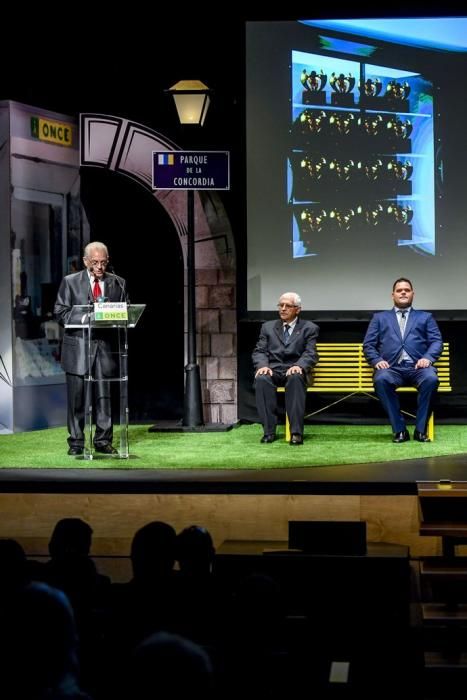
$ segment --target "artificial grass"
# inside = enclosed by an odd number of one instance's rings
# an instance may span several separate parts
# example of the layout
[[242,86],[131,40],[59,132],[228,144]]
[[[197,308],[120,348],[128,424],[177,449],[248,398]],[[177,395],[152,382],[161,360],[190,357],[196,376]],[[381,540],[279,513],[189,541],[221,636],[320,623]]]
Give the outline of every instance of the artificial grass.
[[66,428],[57,428],[18,434],[0,436],[0,468],[29,468],[158,469],[263,469],[325,466],[422,458],[467,453],[467,425],[450,425],[436,426],[436,442],[423,444],[412,441],[398,445],[392,444],[390,428],[386,426],[334,425],[306,425],[304,446],[290,446],[283,438],[283,432],[275,443],[263,445],[259,443],[262,432],[260,425],[241,425],[228,432],[202,433],[148,433],[148,425],[130,426],[129,435],[131,457],[127,460],[98,455],[91,461],[67,456]]

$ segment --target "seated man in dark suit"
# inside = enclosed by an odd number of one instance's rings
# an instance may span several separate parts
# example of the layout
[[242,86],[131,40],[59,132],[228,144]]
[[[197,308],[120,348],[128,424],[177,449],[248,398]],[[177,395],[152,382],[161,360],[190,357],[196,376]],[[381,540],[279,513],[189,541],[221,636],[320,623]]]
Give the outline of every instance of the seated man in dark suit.
[[261,443],[272,443],[275,439],[277,420],[277,386],[285,386],[285,405],[291,428],[291,445],[299,445],[303,443],[303,429],[307,383],[312,369],[319,359],[315,344],[320,329],[313,322],[300,319],[301,299],[295,292],[287,292],[280,297],[278,305],[280,320],[266,322],[262,325],[259,338],[252,356],[255,372],[255,384],[257,408],[264,432]]
[[408,279],[400,278],[394,282],[392,296],[394,306],[392,310],[380,312],[373,316],[364,339],[363,348],[367,361],[375,368],[374,379],[375,391],[389,416],[393,432],[393,442],[402,443],[410,439],[395,389],[401,386],[416,386],[419,392],[414,439],[420,442],[430,442],[426,432],[432,401],[439,383],[436,370],[432,365],[440,356],[443,346],[441,334],[437,324],[431,313],[415,310],[412,306],[414,295],[412,283]]

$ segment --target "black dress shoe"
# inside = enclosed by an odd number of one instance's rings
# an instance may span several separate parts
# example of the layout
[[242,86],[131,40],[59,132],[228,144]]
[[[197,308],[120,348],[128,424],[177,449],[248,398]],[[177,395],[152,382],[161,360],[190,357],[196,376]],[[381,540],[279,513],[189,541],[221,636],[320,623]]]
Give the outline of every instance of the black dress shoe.
[[96,445],[95,446],[95,451],[100,453],[112,455],[118,454],[118,452],[109,442],[108,444]]
[[275,434],[264,434],[260,441],[260,443],[271,443],[275,441],[277,439],[276,438]]
[[290,444],[291,445],[302,445],[303,443],[303,437],[300,433],[295,433],[291,435]]
[[419,442],[431,442],[431,440],[426,433],[423,433],[415,429],[413,436],[413,439]]
[[83,454],[83,447],[77,446],[70,446],[68,450],[67,454],[73,456],[78,456]]
[[403,430],[405,431],[401,431],[393,433],[393,437],[392,442],[395,443],[402,443],[410,440],[410,436],[407,430]]

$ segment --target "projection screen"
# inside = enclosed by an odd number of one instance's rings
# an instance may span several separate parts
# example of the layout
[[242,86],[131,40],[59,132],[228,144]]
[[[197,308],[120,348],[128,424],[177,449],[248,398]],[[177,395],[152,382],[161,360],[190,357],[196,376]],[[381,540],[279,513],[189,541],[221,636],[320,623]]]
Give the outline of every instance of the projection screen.
[[247,301],[249,311],[273,311],[280,293],[291,290],[301,293],[304,308],[316,311],[363,311],[389,307],[392,282],[400,276],[413,280],[418,305],[427,309],[467,309],[467,104],[464,81],[467,64],[467,18],[428,18],[415,20],[411,27],[406,19],[303,22],[249,22],[246,29],[247,181]]

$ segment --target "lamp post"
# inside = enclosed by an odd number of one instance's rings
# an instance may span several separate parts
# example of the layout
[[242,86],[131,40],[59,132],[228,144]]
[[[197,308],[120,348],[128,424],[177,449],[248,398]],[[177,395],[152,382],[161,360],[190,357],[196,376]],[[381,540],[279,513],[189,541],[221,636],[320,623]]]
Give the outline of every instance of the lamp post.
[[[201,386],[200,369],[197,362],[196,341],[196,287],[195,264],[195,227],[194,204],[194,190],[187,190],[187,363],[185,367],[185,382],[184,407],[182,425],[189,428],[195,428],[204,425]],[[194,124],[202,126],[210,103],[209,88],[198,79],[188,81],[179,81],[168,90],[174,99],[180,123],[185,125]]]

